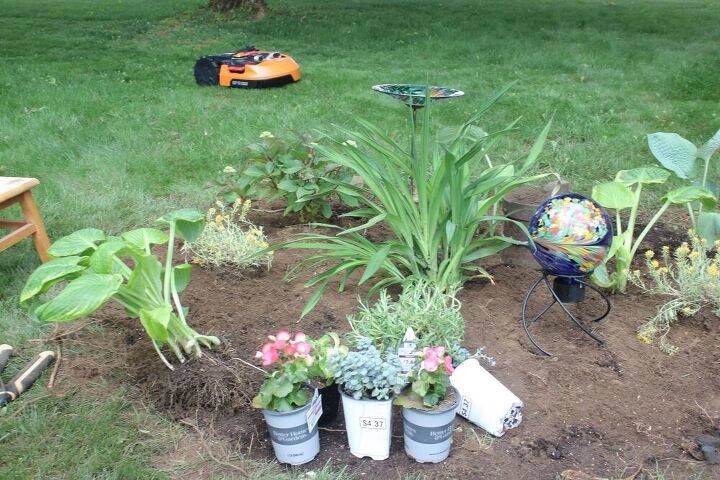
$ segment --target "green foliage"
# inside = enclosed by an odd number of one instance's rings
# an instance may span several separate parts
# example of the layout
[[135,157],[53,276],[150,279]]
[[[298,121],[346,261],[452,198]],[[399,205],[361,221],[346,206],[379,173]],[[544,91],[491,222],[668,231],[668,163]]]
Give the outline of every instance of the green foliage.
[[251,206],[250,200],[243,201],[239,197],[228,207],[218,201],[216,206],[209,209],[206,213],[206,223],[200,236],[193,242],[187,242],[182,246],[182,251],[194,264],[216,266],[229,265],[240,268],[264,266],[269,269],[272,262],[273,252],[260,253],[269,246],[262,227],[258,227],[246,219]]
[[399,358],[395,352],[387,352],[383,353],[376,349],[369,337],[358,341],[358,350],[350,352],[346,355],[331,355],[328,359],[328,364],[331,370],[335,372],[335,383],[341,386],[344,392],[356,399],[365,398],[369,399],[386,400],[401,392],[407,381],[401,370]]
[[454,345],[462,342],[464,334],[464,320],[460,312],[461,304],[453,294],[443,292],[437,287],[424,280],[406,283],[397,301],[393,301],[390,295],[385,289],[381,290],[378,300],[371,306],[361,301],[358,314],[347,316],[352,330],[349,335],[351,342],[356,343],[362,338],[371,338],[376,346],[383,351],[397,348],[406,333],[408,327],[412,327],[416,337],[416,345],[420,347],[442,345],[449,349]]
[[332,215],[331,200],[334,196],[338,196],[353,205],[358,205],[354,198],[336,192],[336,182],[350,183],[352,178],[345,169],[318,154],[317,143],[301,137],[290,140],[277,139],[271,132],[262,132],[259,142],[249,144],[243,148],[240,161],[237,167],[226,166],[216,183],[220,188],[217,197],[226,202],[232,202],[239,198],[258,198],[270,201],[282,198],[288,202],[284,214],[298,211],[303,219],[317,218],[321,215],[327,219]]
[[412,382],[409,388],[404,391],[402,395],[397,398],[394,403],[409,408],[433,409],[444,399],[451,384],[449,376],[453,373],[453,358],[447,355],[445,347],[438,347],[425,347],[418,355],[421,360],[419,367],[411,371],[409,378]]
[[663,296],[670,299],[657,308],[657,314],[638,329],[638,339],[649,344],[659,337],[659,347],[667,353],[675,353],[678,349],[669,343],[667,336],[673,323],[678,320],[678,316],[691,317],[705,307],[712,308],[715,315],[720,316],[720,255],[718,251],[720,241],[716,242],[714,255],[708,256],[707,252],[708,246],[706,240],[693,235],[689,246],[686,241],[671,254],[670,248],[666,246],[662,248],[660,260],[656,259],[655,252],[649,250],[645,253],[647,272],[644,276],[638,269],[630,275],[630,280],[646,293]]
[[[20,295],[20,302],[30,307],[32,315],[41,320],[55,322],[71,321],[91,314],[111,299],[124,306],[126,312],[130,317],[139,319],[162,360],[169,368],[173,368],[159,349],[166,344],[182,363],[185,359],[184,354],[201,355],[200,345],[209,347],[220,342],[216,337],[199,335],[187,325],[183,308],[178,295],[189,283],[191,266],[187,264],[173,266],[172,259],[176,233],[188,241],[196,239],[203,226],[203,214],[190,208],[170,212],[157,221],[168,228],[168,232],[147,228],[133,230],[118,236],[109,236],[97,229],[82,229],[58,240],[48,249],[54,259],[36,269],[29,277]],[[164,269],[156,255],[152,254],[152,245],[167,244],[166,262]],[[60,292],[43,303],[40,297],[52,287],[68,281]]]
[[[605,288],[610,288],[616,292],[625,293],[631,264],[641,242],[671,204],[682,205],[698,201],[708,205],[714,205],[715,197],[710,191],[704,188],[691,186],[681,187],[668,192],[662,199],[664,203],[647,224],[640,234],[635,239],[635,225],[641,202],[641,195],[644,184],[664,184],[670,176],[669,171],[653,166],[646,166],[628,170],[622,170],[617,173],[615,181],[593,186],[592,196],[600,205],[615,210],[616,218],[616,229],[610,249],[603,263],[596,268],[591,277],[594,283]],[[620,211],[630,209],[627,225],[623,226]],[[615,263],[614,272],[607,269],[611,261]]]
[[331,367],[329,359],[332,356],[344,357],[348,352],[348,348],[341,344],[340,338],[336,332],[331,332],[325,334],[317,340],[311,340],[310,343],[312,347],[314,361],[311,366],[309,375],[312,381],[322,387],[330,385],[334,382],[335,372]]
[[[487,153],[507,131],[513,128],[516,121],[499,131],[478,136],[474,125],[510,87],[506,87],[492,97],[446,141],[433,141],[430,129],[430,107],[423,108],[421,134],[413,142],[418,147],[404,148],[369,122],[359,121],[363,130],[356,132],[340,129],[345,136],[356,140],[351,143],[345,142],[317,149],[333,162],[351,170],[363,179],[363,186],[338,183],[338,191],[357,200],[363,206],[344,215],[365,220],[362,225],[346,229],[332,225],[318,224],[339,231],[335,236],[320,234],[303,234],[279,247],[320,250],[302,261],[297,268],[323,266],[322,271],[311,278],[305,286],[320,285],[304,310],[303,316],[316,304],[330,280],[341,275],[341,290],[354,271],[363,270],[358,285],[375,278],[370,295],[389,285],[402,282],[409,277],[426,280],[444,291],[454,291],[470,278],[492,278],[476,261],[494,254],[512,244],[523,243],[494,233],[497,222],[511,220],[497,215],[497,205],[509,191],[546,175],[525,176],[535,165],[550,127],[549,122],[536,140],[527,157],[516,162],[493,165]],[[391,231],[391,239],[381,242],[369,241],[361,232],[377,224],[385,225]]]
[[[717,197],[718,193],[717,185],[708,178],[710,172],[711,158],[720,147],[720,129],[714,136],[699,148],[689,141],[675,133],[667,133],[659,132],[648,135],[648,143],[651,151],[657,160],[666,168],[672,171],[681,179],[691,181],[693,186],[709,190]],[[706,206],[701,202],[696,203],[688,203],[688,209],[693,227],[699,236],[711,244],[720,238],[720,212],[712,211],[702,211]],[[698,159],[703,162],[702,175],[698,170]]]

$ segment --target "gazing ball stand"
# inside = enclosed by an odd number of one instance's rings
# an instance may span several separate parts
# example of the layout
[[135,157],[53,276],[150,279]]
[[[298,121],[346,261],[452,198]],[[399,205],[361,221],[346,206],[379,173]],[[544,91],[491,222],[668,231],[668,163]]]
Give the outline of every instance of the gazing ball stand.
[[[533,256],[542,268],[542,275],[531,287],[525,297],[522,307],[522,324],[525,332],[531,342],[543,355],[552,356],[549,352],[542,348],[530,333],[529,326],[536,322],[555,304],[559,304],[565,314],[586,334],[600,344],[605,342],[593,333],[588,326],[571,313],[567,305],[582,303],[587,288],[598,293],[606,304],[605,313],[589,321],[597,322],[606,317],[611,309],[611,304],[607,296],[597,288],[586,281],[587,277],[605,258],[612,242],[612,226],[608,215],[594,200],[575,193],[569,193],[556,196],[544,202],[538,209],[530,221],[528,229],[533,240]],[[552,297],[552,301],[541,309],[540,313],[531,319],[527,319],[527,306],[533,294],[543,282]],[[554,277],[552,284],[549,277]]]

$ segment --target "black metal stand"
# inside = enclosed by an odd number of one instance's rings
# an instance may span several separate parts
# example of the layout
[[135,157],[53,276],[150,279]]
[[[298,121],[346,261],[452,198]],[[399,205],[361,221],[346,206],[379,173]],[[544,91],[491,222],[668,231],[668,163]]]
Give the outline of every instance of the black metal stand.
[[[526,334],[535,347],[546,356],[552,356],[552,354],[543,349],[532,336],[528,326],[540,319],[554,304],[558,303],[564,312],[581,330],[600,344],[604,344],[603,340],[595,335],[589,328],[569,311],[566,304],[579,303],[583,300],[585,287],[597,292],[607,304],[607,309],[602,315],[590,321],[598,322],[606,317],[611,309],[611,302],[604,293],[594,286],[584,281],[582,277],[576,277],[556,276],[552,286],[548,277],[553,275],[548,272],[544,271],[541,278],[534,283],[528,292],[522,306],[522,323]],[[528,320],[526,314],[528,302],[533,293],[543,280],[553,298],[552,302],[545,306],[538,315]]]

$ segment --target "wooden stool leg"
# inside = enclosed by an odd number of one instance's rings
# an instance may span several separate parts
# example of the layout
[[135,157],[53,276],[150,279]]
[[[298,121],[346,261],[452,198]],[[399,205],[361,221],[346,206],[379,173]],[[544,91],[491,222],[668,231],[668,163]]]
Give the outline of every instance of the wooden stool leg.
[[20,201],[21,207],[25,220],[30,223],[36,226],[36,232],[32,235],[37,252],[42,262],[44,263],[52,259],[47,252],[50,244],[43,222],[30,190],[23,193]]

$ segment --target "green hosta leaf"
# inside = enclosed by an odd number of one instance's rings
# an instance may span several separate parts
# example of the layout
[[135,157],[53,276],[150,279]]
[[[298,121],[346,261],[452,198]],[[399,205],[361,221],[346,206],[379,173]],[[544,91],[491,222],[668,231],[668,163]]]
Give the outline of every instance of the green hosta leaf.
[[695,186],[685,186],[668,192],[663,198],[664,201],[669,201],[675,204],[683,204],[696,201],[700,201],[705,207],[712,208],[715,204],[716,199],[715,198],[710,191],[704,188]]
[[715,241],[720,240],[720,213],[714,212],[702,212],[698,217],[696,229],[696,232],[699,237],[707,240],[708,245],[712,245]]
[[90,257],[90,267],[97,273],[117,273],[118,266],[114,264],[114,259],[116,255],[129,255],[136,258],[143,254],[140,250],[132,244],[120,238],[113,237],[108,239],[105,243],[101,244],[95,252]]
[[181,209],[169,213],[160,218],[158,222],[170,224],[175,223],[177,232],[182,238],[188,242],[194,242],[201,233],[204,227],[204,214],[196,209]]
[[70,282],[58,296],[41,306],[35,311],[35,315],[41,320],[57,322],[70,321],[86,316],[98,309],[117,292],[122,282],[122,276],[115,274],[100,274],[90,273],[81,276]]
[[666,182],[670,175],[670,172],[662,168],[651,166],[645,166],[627,170],[622,170],[617,173],[615,180],[629,187],[639,183],[644,184],[657,183],[661,184]]
[[188,285],[190,281],[192,269],[191,265],[186,263],[173,268],[175,290],[178,294],[185,290]]
[[156,257],[152,255],[142,255],[136,262],[135,268],[129,278],[127,284],[122,286],[119,290],[119,294],[123,295],[129,290],[128,294],[143,299],[145,305],[154,307],[159,306],[163,303],[162,294],[162,266]]
[[616,282],[611,277],[608,271],[605,263],[604,263],[596,267],[591,276],[591,280],[597,285],[603,288],[610,288],[614,286]]
[[675,133],[670,133],[659,132],[648,135],[648,144],[652,153],[659,162],[666,168],[672,171],[679,177],[685,179],[695,177],[696,165],[697,149],[694,144]]
[[167,341],[168,337],[168,330],[167,330],[172,312],[171,306],[164,305],[151,310],[141,309],[139,313],[141,322],[149,337],[154,340],[163,343]]
[[33,297],[45,292],[53,285],[61,281],[77,277],[86,267],[77,264],[86,257],[72,256],[55,259],[38,267],[29,277],[20,295],[20,303],[24,303]]
[[47,252],[54,257],[61,257],[78,255],[82,255],[97,248],[96,244],[105,240],[106,236],[100,229],[89,228],[77,231],[54,242]]
[[705,161],[709,161],[712,156],[720,147],[720,130],[718,130],[714,136],[700,148],[697,152],[697,156],[701,158]]
[[635,194],[624,184],[617,182],[608,182],[599,185],[595,185],[592,190],[592,198],[601,205],[607,208],[619,209],[620,210],[633,207],[636,201]]
[[129,231],[121,235],[121,238],[134,245],[139,248],[145,249],[147,247],[154,244],[162,244],[167,243],[169,239],[166,233],[160,230],[152,228],[141,228]]

